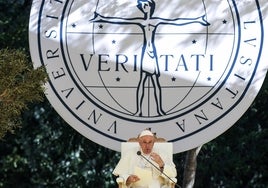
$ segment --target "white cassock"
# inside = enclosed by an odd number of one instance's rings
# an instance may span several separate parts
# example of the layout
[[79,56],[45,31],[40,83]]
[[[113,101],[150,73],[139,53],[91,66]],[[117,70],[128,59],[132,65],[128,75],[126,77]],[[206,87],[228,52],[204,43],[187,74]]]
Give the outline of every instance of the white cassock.
[[[114,170],[113,173],[114,175],[122,177],[124,180],[124,187],[131,188],[165,188],[166,184],[169,180],[164,174],[171,178],[175,178],[177,175],[175,164],[164,154],[166,153],[160,153],[157,151],[153,150],[153,152],[157,153],[161,157],[164,162],[164,169],[163,173],[162,173],[141,156],[137,155],[137,151],[131,151],[125,154],[124,158],[121,158]],[[141,169],[143,172],[150,171],[151,180],[149,184],[145,185],[140,185],[139,181],[136,183],[131,184],[130,186],[126,186],[126,181],[129,176],[135,174],[137,169]],[[151,160],[149,156],[142,153],[142,155],[152,162],[158,168],[158,164]],[[142,179],[144,177],[138,177]]]

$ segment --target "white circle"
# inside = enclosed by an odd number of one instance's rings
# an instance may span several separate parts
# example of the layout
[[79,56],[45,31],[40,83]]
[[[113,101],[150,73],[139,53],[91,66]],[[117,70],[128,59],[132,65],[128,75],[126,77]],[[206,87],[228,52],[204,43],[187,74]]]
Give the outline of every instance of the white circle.
[[49,78],[46,88],[47,97],[60,116],[80,133],[93,141],[111,149],[119,151],[121,142],[138,135],[141,130],[148,128],[174,145],[174,153],[185,151],[205,143],[220,135],[234,124],[248,108],[258,93],[266,73],[267,67],[266,60],[262,53],[267,45],[264,41],[264,24],[259,1],[243,3],[231,1],[208,1],[196,0],[194,5],[183,1],[178,2],[174,0],[165,3],[159,0],[154,0],[155,4],[151,5],[152,15],[146,17],[146,13],[137,7],[137,3],[129,0],[119,1],[111,1],[97,0],[93,2],[69,0],[64,2],[56,1],[33,1],[29,30],[31,54],[35,67],[45,65]]

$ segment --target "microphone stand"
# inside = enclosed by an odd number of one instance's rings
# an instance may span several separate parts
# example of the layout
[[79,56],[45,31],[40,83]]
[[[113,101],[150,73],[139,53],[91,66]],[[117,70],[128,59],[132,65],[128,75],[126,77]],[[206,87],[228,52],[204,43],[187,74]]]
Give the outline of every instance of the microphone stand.
[[143,158],[153,166],[159,171],[166,177],[175,184],[176,187],[181,188],[177,183],[173,180],[165,173],[163,172],[165,171],[161,171],[157,166],[144,156],[142,155],[141,151],[137,151],[137,155],[141,156]]

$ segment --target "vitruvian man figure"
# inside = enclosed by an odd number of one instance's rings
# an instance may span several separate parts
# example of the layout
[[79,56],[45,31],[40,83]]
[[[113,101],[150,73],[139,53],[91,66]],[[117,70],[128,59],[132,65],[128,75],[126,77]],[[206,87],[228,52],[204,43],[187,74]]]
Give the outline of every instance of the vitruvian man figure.
[[157,50],[155,44],[155,34],[158,26],[163,25],[169,25],[180,26],[197,23],[205,26],[211,25],[205,20],[205,15],[195,18],[182,18],[168,19],[156,17],[152,17],[155,9],[155,4],[154,0],[137,0],[137,7],[144,15],[144,17],[136,18],[127,18],[111,17],[107,17],[100,15],[96,11],[94,17],[91,21],[95,22],[99,22],[115,24],[120,24],[118,25],[127,24],[134,24],[138,26],[142,29],[143,33],[143,45],[141,51],[141,64],[140,79],[137,87],[136,100],[137,109],[134,115],[137,116],[142,116],[142,107],[146,80],[151,78],[154,90],[154,96],[156,104],[158,116],[162,116],[166,114],[162,107],[162,103],[161,88],[159,80],[160,72],[158,62]]

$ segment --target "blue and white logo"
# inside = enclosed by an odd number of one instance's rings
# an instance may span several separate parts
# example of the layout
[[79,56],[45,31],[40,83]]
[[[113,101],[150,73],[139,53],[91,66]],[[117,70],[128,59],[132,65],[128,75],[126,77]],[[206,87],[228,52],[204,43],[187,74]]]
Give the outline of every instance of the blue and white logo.
[[256,96],[265,76],[267,68],[266,58],[262,53],[267,45],[264,39],[264,27],[266,23],[261,6],[265,1],[199,0],[190,1],[182,0],[171,0],[167,1],[157,0],[65,0],[39,1],[33,1],[29,30],[31,53],[35,67],[45,65],[50,79],[46,85],[48,99],[60,115],[73,127],[84,136],[106,147],[116,150],[120,150],[120,143],[131,137],[135,137],[143,129],[150,128],[160,137],[166,138],[170,142],[174,142],[174,153],[187,150],[210,141],[231,127],[245,112]]

